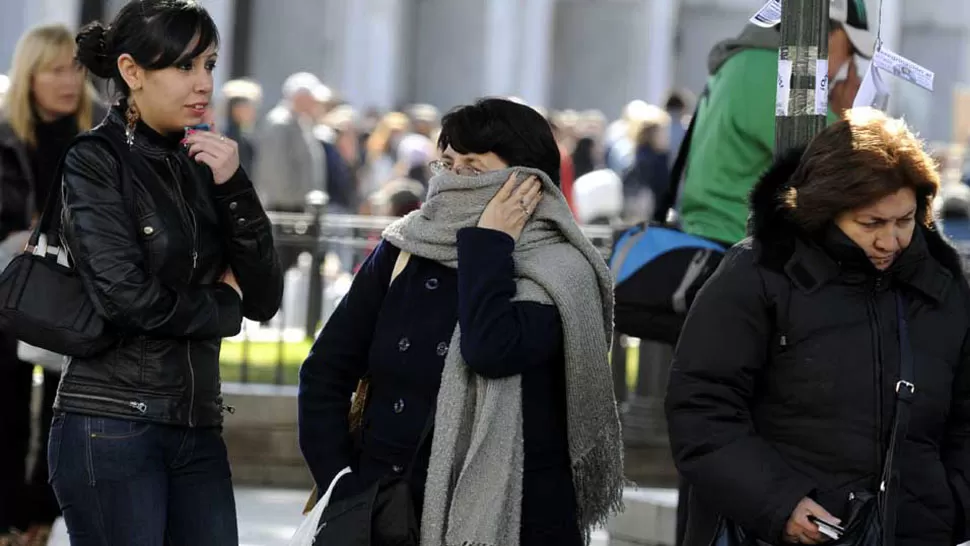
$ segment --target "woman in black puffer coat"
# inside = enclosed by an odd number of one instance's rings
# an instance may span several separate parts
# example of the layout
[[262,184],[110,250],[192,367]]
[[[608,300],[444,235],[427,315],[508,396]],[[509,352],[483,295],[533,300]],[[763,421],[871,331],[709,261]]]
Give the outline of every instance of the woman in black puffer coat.
[[819,544],[827,540],[807,516],[830,520],[846,519],[850,492],[877,491],[884,455],[889,442],[900,363],[896,296],[903,296],[915,367],[915,391],[908,434],[899,453],[895,546],[954,545],[970,538],[970,295],[958,255],[934,229],[929,206],[940,184],[931,160],[902,122],[865,108],[826,129],[801,153],[793,153],[773,166],[756,187],[751,198],[751,238],[733,248],[694,302],[677,347],[666,400],[671,442],[677,467],[692,485],[686,546],[708,546],[720,515],[769,543]]

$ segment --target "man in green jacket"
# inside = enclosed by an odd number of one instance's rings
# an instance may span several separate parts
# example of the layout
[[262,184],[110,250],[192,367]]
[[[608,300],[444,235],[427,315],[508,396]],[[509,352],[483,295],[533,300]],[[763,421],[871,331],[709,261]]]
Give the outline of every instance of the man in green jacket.
[[[760,176],[771,164],[774,155],[776,83],[780,27],[763,28],[749,23],[738,37],[722,42],[713,49],[709,58],[710,76],[706,95],[700,102],[685,173],[679,211],[682,229],[688,233],[731,245],[745,238],[749,193]],[[869,30],[864,0],[831,0],[828,73],[831,83],[844,65],[848,65],[848,78],[831,85],[829,124],[851,106],[860,83],[852,54],[868,58],[873,54],[874,40]]]

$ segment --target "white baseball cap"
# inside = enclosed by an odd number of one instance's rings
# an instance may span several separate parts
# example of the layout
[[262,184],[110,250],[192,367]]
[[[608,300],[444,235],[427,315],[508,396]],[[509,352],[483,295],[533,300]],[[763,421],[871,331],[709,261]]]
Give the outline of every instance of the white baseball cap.
[[875,45],[875,38],[870,28],[865,0],[830,0],[829,15],[831,20],[841,23],[857,53],[864,58],[871,58],[874,53]]

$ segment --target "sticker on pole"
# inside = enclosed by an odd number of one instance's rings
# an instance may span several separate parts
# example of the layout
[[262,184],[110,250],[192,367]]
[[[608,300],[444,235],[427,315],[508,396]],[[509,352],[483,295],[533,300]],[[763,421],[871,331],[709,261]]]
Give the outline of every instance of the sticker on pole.
[[824,116],[828,114],[828,98],[829,91],[828,68],[828,59],[818,59],[816,62],[815,87],[815,115],[820,115]]
[[873,57],[871,64],[880,69],[895,76],[921,87],[929,91],[933,91],[935,75],[933,71],[929,70],[914,62],[891,51],[880,48]]
[[751,23],[763,28],[772,28],[781,22],[782,11],[781,0],[768,0],[764,6],[754,15],[749,20]]
[[778,76],[776,94],[776,108],[775,112],[776,116],[789,116],[790,94],[791,82],[793,67],[792,61],[788,59],[779,59],[778,64]]

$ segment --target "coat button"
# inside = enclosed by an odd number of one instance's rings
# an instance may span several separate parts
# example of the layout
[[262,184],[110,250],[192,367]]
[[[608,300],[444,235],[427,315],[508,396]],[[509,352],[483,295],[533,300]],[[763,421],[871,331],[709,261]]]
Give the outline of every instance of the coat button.
[[428,278],[425,284],[426,289],[431,290],[436,290],[439,286],[439,280],[436,278]]
[[152,235],[154,232],[154,228],[151,226],[145,226],[143,229],[143,233],[146,235]]
[[402,466],[398,465],[393,465],[392,467],[392,471],[396,474],[400,474],[402,473],[404,469]]
[[402,399],[398,399],[393,405],[392,409],[395,414],[400,414],[404,412],[405,406],[405,401]]
[[409,349],[410,345],[410,340],[406,337],[404,337],[399,340],[398,347],[400,352],[405,352]]
[[238,207],[238,203],[234,201],[229,204],[229,208],[231,211],[235,211]]
[[237,219],[237,224],[242,225],[246,222],[246,219],[241,217]]
[[448,343],[442,342],[438,344],[436,348],[436,352],[438,356],[443,356],[447,355],[449,348],[449,347]]

